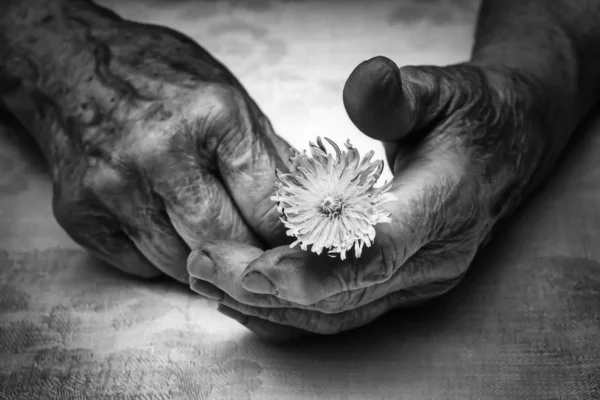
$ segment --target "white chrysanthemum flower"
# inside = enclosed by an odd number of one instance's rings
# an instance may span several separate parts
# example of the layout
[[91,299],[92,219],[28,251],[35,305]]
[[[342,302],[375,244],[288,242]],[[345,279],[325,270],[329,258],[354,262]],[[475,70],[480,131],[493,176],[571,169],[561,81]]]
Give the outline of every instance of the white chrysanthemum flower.
[[317,137],[317,143],[310,143],[310,155],[305,151],[296,153],[291,160],[291,171],[284,174],[277,170],[277,175],[280,181],[275,186],[276,195],[270,198],[277,202],[282,221],[288,229],[286,234],[298,238],[290,247],[298,245],[305,251],[310,246],[312,251],[320,255],[325,248],[331,257],[338,253],[343,261],[346,257],[346,253],[354,249],[356,257],[360,257],[364,245],[370,247],[375,238],[374,224],[391,222],[390,214],[381,208],[382,203],[395,199],[388,191],[391,186],[391,181],[378,188],[374,187],[383,170],[383,161],[370,162],[375,152],[369,151],[361,161],[359,151],[348,142],[344,143],[347,151],[343,151],[331,140],[324,138],[334,148],[335,156],[328,152],[321,139]]

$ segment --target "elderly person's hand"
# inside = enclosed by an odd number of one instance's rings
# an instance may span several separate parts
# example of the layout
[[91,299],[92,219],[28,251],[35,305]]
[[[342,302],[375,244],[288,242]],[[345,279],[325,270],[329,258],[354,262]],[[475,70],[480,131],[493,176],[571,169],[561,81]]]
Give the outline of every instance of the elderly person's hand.
[[127,21],[91,2],[71,0],[27,0],[19,2],[8,2],[0,6],[0,104],[17,117],[36,139],[48,160],[53,182],[53,209],[58,222],[74,240],[113,266],[138,276],[153,277],[163,273],[188,284],[186,262],[190,249],[214,239],[230,239],[260,247],[283,243],[277,239],[285,236],[270,199],[276,167],[284,168],[282,161],[289,158],[288,145],[275,135],[268,120],[230,72],[189,38],[166,28]]
[[458,283],[499,218],[510,213],[533,184],[543,174],[539,167],[545,165],[552,145],[544,134],[544,117],[533,83],[512,71],[467,64],[442,67],[406,67],[399,69],[390,59],[379,57],[360,64],[348,79],[344,91],[344,104],[351,119],[362,132],[383,142],[394,176],[391,192],[397,199],[384,205],[393,218],[391,224],[377,224],[375,242],[358,258],[351,256],[346,261],[285,246],[263,251],[249,245],[215,241],[203,245],[191,255],[188,266],[194,290],[218,300],[224,313],[235,318],[257,333],[270,338],[285,338],[308,332],[331,334],[361,326],[392,309],[422,302],[445,293]]

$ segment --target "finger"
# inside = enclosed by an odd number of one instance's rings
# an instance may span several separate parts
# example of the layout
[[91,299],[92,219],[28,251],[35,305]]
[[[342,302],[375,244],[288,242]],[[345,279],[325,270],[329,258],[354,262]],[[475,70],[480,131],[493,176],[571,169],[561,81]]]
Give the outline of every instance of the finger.
[[264,341],[275,342],[281,342],[294,340],[309,335],[309,332],[299,329],[275,323],[251,316],[243,314],[229,307],[219,304],[218,311],[224,315],[235,320],[246,327]]
[[242,277],[249,264],[261,255],[263,251],[253,246],[231,241],[212,241],[191,252],[188,259],[188,271],[191,277],[190,286],[192,290],[204,296],[220,302],[226,294],[236,301],[253,306],[278,308],[293,307],[298,307],[299,305],[277,297],[277,293],[259,294],[248,291],[242,286]]
[[274,193],[274,184],[276,180],[275,169],[287,170],[286,164],[292,155],[292,148],[274,133],[270,123],[250,98],[238,91],[226,90],[215,93],[217,103],[222,106],[214,108],[208,118],[214,126],[211,130],[213,135],[219,136],[218,145],[214,150],[217,158],[219,174],[245,220],[259,236],[272,246],[290,242],[274,203],[270,198]]
[[447,102],[446,93],[440,88],[440,75],[435,67],[405,67],[401,69],[391,60],[381,55],[363,62],[356,67],[348,78],[343,91],[343,102],[349,117],[359,130],[372,138],[386,142],[391,142],[406,138],[410,133],[420,131],[439,116]]
[[247,291],[258,294],[271,295],[298,305],[307,306],[314,305],[331,297],[346,295],[353,291],[387,280],[396,268],[394,259],[396,251],[393,245],[388,241],[382,242],[382,233],[379,228],[375,238],[380,240],[371,247],[365,250],[359,259],[352,257],[346,260],[333,259],[323,255],[319,256],[309,252],[282,246],[269,251],[250,264],[243,273],[242,284]]
[[[298,308],[317,311],[329,314],[336,313],[363,306],[396,291],[407,290],[418,291],[421,297],[428,298],[428,292],[432,290],[437,293],[440,286],[446,286],[448,290],[456,284],[466,269],[470,261],[462,254],[450,251],[444,252],[444,257],[439,257],[427,252],[418,252],[399,268],[395,272],[386,282],[366,287],[342,292],[311,304],[297,303],[283,298],[274,284],[266,278],[263,284],[262,294],[254,293],[244,289],[241,282],[245,267],[263,251],[228,241],[218,241],[205,244],[202,248],[191,253],[188,264],[189,273],[196,278],[191,283],[191,288],[199,294],[217,301],[222,301],[226,294],[236,301],[249,306],[265,308]],[[312,262],[296,265],[299,271],[298,278],[287,280],[288,286],[316,285],[317,290],[321,289],[320,280],[303,280],[301,271],[308,269]],[[254,284],[254,276],[250,274],[250,285]],[[305,252],[298,251],[300,260]],[[303,294],[311,289],[301,288]],[[284,294],[295,291],[289,289]]]
[[288,302],[282,301],[274,297],[251,293],[244,289],[241,283],[243,273],[248,265],[262,254],[262,250],[246,244],[230,241],[212,241],[191,252],[188,259],[188,272],[194,280],[191,284],[191,289],[207,297],[220,301],[225,293],[237,301],[252,305],[272,307],[278,307],[293,306]]
[[161,198],[165,205],[168,216],[175,230],[190,248],[195,248],[207,241],[215,239],[229,239],[261,246],[261,242],[247,225],[221,182],[213,175],[215,171],[210,159],[200,157],[196,150],[193,134],[188,127],[182,126],[183,131],[173,135],[166,150],[161,150],[148,168],[150,175],[153,189]]
[[88,250],[95,256],[112,266],[126,273],[143,278],[153,278],[162,275],[161,271],[154,266],[119,228],[117,221],[106,213],[84,202],[61,202],[55,197],[53,204],[53,209],[56,220],[73,240]]
[[216,301],[221,301],[224,296],[224,292],[220,289],[213,285],[207,282],[195,278],[190,275],[189,282],[191,290],[195,292],[208,299]]

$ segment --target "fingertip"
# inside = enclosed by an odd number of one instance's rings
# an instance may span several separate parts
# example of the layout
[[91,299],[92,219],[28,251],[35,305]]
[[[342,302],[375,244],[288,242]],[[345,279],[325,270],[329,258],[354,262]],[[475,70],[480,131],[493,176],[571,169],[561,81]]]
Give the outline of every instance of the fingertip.
[[367,135],[375,139],[383,141],[391,141],[399,139],[403,134],[402,129],[405,117],[401,74],[397,65],[387,57],[377,56],[361,63],[354,69],[347,80],[343,90],[343,102],[348,115],[357,128]]
[[264,252],[260,248],[239,242],[225,240],[209,241],[193,251],[188,258],[188,271],[192,276],[224,288],[231,284],[232,279],[238,282],[242,279],[244,272],[250,264],[261,256]]
[[209,254],[203,250],[199,249],[193,251],[188,258],[187,266],[188,272],[192,277],[198,278],[204,280],[214,280],[215,271],[215,264]]
[[319,287],[319,278],[322,274],[318,270],[323,264],[322,258],[312,253],[287,246],[282,246],[266,252],[260,257],[249,265],[243,273],[242,285],[247,290],[254,293],[272,295],[284,300],[290,301],[305,306],[313,304],[320,298]]

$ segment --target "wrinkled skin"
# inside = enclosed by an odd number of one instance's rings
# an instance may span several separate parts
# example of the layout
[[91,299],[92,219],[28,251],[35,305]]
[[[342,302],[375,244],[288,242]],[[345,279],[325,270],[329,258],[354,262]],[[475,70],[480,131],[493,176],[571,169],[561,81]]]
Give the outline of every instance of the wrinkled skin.
[[125,21],[110,11],[87,1],[67,0],[6,2],[0,12],[0,105],[16,116],[36,139],[48,160],[53,180],[53,209],[58,222],[74,240],[111,265],[136,276],[153,277],[165,274],[188,284],[186,262],[190,249],[214,239],[229,239],[261,247],[282,242],[283,232],[277,221],[278,216],[270,199],[275,168],[285,168],[284,161],[289,159],[289,146],[274,133],[268,120],[230,72],[193,41],[167,28]]
[[219,301],[221,310],[266,339],[287,339],[309,333],[332,334],[364,325],[392,309],[422,302],[445,293],[458,283],[498,220],[511,212],[543,172],[537,167],[545,164],[542,155],[552,151],[553,143],[542,135],[543,107],[534,101],[535,88],[531,82],[512,72],[466,64],[443,67],[405,67],[399,70],[391,60],[379,57],[360,64],[349,78],[344,91],[344,103],[351,119],[365,134],[383,141],[394,176],[392,191],[397,200],[384,206],[392,215],[393,223],[378,225],[375,244],[358,259],[352,257],[345,261],[282,246],[264,252],[250,245],[242,245],[229,241],[211,241],[192,253],[188,266],[192,279],[191,287],[198,292]]
[[400,73],[391,61],[380,58],[361,64],[349,78],[343,97],[350,118],[365,134],[383,141],[394,172],[393,192],[399,200],[386,205],[394,220],[391,224],[378,226],[375,245],[359,259],[338,260],[283,246],[285,239],[271,200],[275,166],[284,169],[291,149],[274,134],[267,119],[229,71],[191,40],[169,29],[125,21],[107,10],[83,0],[25,0],[0,3],[0,105],[17,117],[36,139],[50,164],[54,188],[54,211],[60,224],[79,243],[114,266],[137,276],[150,277],[166,274],[187,284],[196,292],[219,301],[221,310],[265,338],[286,339],[309,333],[334,333],[361,326],[392,309],[418,303],[439,295],[456,285],[497,220],[511,212],[534,180],[544,175],[537,166],[550,165],[540,156],[560,149],[541,135],[543,107],[534,85],[517,74],[467,64],[447,67],[403,67]]

